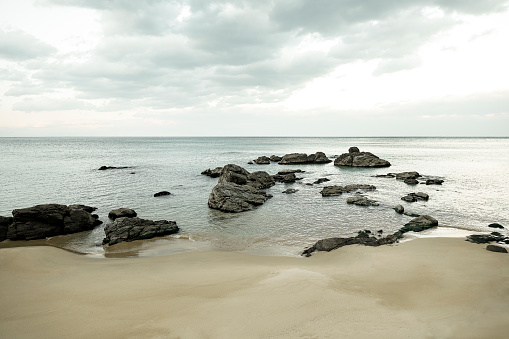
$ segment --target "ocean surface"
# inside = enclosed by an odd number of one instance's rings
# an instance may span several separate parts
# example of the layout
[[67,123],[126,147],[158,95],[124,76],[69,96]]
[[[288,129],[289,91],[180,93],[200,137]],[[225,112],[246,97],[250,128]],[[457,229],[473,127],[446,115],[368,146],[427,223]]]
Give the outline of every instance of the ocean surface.
[[[6,242],[10,245],[48,244],[97,257],[166,255],[188,251],[207,250],[234,251],[268,255],[296,255],[319,239],[336,236],[352,236],[362,229],[393,233],[412,218],[394,212],[393,207],[401,203],[407,211],[434,216],[441,226],[471,231],[490,232],[488,224],[496,222],[509,227],[509,138],[254,138],[248,137],[226,138],[74,138],[0,138],[0,215],[10,216],[13,209],[48,203],[91,205],[98,208],[96,212],[106,225],[109,210],[124,207],[133,208],[141,218],[156,220],[164,219],[176,221],[181,230],[178,235],[117,245],[105,249],[101,246],[104,224],[91,231],[30,242]],[[306,172],[297,175],[303,180],[290,184],[278,183],[266,191],[274,196],[263,205],[244,213],[230,214],[207,208],[208,197],[217,180],[200,174],[203,170],[231,164],[238,164],[251,172],[261,170],[274,174],[283,169],[298,168]],[[355,168],[335,167],[333,163],[312,165],[248,165],[247,162],[263,155],[324,152],[329,158],[347,152],[352,145],[373,153],[393,164],[388,168]],[[363,207],[347,204],[346,199],[354,193],[333,197],[322,197],[319,192],[325,185],[372,184],[378,189],[365,195],[378,202],[381,206]],[[410,186],[395,179],[374,177],[375,175],[415,170],[424,175],[445,180],[443,185],[424,185]],[[406,203],[400,198],[410,192],[424,192],[430,195],[429,201]],[[103,166],[128,166],[132,168],[98,171]],[[305,185],[323,177],[331,181],[318,185]],[[172,192],[171,196],[153,197],[154,193],[165,190]],[[282,194],[286,188],[299,189],[296,194]]]

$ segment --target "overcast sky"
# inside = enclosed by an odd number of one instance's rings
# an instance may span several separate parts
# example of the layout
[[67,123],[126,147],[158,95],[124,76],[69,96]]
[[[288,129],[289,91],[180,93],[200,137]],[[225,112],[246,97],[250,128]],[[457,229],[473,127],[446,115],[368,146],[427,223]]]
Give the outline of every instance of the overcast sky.
[[0,0],[0,136],[509,136],[509,1],[487,0],[275,0],[238,1],[78,0]]

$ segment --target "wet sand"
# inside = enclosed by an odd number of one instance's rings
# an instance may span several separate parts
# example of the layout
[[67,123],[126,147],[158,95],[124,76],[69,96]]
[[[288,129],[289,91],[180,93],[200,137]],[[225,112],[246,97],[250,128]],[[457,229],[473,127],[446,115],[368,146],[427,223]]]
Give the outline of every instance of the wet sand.
[[509,331],[509,255],[485,251],[485,246],[468,243],[459,238],[422,238],[392,246],[377,247],[349,246],[332,252],[315,254],[310,258],[270,257],[228,252],[196,252],[157,257],[111,259],[99,259],[75,254],[51,247],[21,247],[0,249],[0,335],[5,338],[127,338],[132,337],[155,338],[506,338]]

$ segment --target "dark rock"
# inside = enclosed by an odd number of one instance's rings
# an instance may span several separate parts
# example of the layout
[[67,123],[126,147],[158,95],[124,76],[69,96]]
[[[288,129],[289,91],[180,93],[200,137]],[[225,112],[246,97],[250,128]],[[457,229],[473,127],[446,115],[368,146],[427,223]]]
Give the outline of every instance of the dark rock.
[[308,155],[304,153],[293,153],[284,155],[278,164],[313,164],[311,163],[320,164],[333,162],[327,158],[323,152],[316,152],[318,153]]
[[354,204],[360,206],[379,206],[379,203],[373,200],[368,199],[367,197],[359,196],[354,196],[356,197],[351,197],[347,198],[347,203],[350,204]]
[[97,170],[101,170],[118,169],[126,169],[131,168],[133,167],[124,166],[120,167],[112,166],[102,166]]
[[493,245],[488,245],[486,248],[486,250],[494,252],[507,253],[508,253],[507,249],[501,246]]
[[239,185],[243,185],[247,184],[248,179],[247,178],[250,173],[246,170],[238,165],[233,164],[229,164],[223,167],[222,173],[218,180],[218,183],[226,183],[231,182]]
[[321,193],[323,197],[330,196],[334,196],[341,195],[344,191],[343,187],[341,186],[333,185],[335,186],[328,186],[324,187],[320,193]]
[[217,167],[213,170],[209,169],[206,170],[200,173],[203,175],[205,175],[210,177],[213,178],[219,177],[222,173],[223,168],[221,167]]
[[403,214],[404,212],[404,207],[401,205],[396,205],[398,206],[394,207],[394,210],[399,214]]
[[7,234],[7,238],[13,240],[30,240],[65,234],[80,232],[93,229],[95,225],[95,220],[90,213],[82,209],[56,204],[44,204],[22,209],[16,209],[12,211],[13,216],[12,221],[8,228]]
[[509,238],[509,237],[505,237],[501,235],[501,234],[497,232],[493,232],[492,234],[476,234],[467,236],[466,242],[467,241],[474,243],[481,244],[493,242],[506,242]]
[[334,166],[341,166],[364,167],[388,167],[391,165],[388,161],[381,159],[375,155],[369,152],[348,152],[350,153],[345,153],[339,156],[334,162]]
[[270,161],[274,162],[278,162],[282,160],[282,157],[274,155],[271,155],[269,159],[270,159]]
[[501,225],[497,223],[493,223],[487,226],[491,228],[504,229],[504,226]]
[[316,180],[313,184],[319,184],[330,181],[329,179],[325,178],[320,178]]
[[253,161],[257,164],[270,164],[271,161],[269,157],[265,156],[261,156],[259,157],[255,160]]
[[104,230],[106,235],[103,241],[103,244],[113,245],[121,242],[128,241],[126,242],[137,240],[146,239],[173,234],[179,231],[177,224],[173,221],[162,220],[158,221],[147,220],[135,217],[131,218],[121,217],[106,226]]
[[247,185],[253,186],[254,187],[258,189],[265,189],[275,185],[275,181],[273,177],[266,172],[262,171],[259,171],[248,174],[247,179]]
[[400,180],[415,179],[416,179],[422,176],[417,172],[413,171],[411,172],[406,172],[396,173],[396,179]]
[[417,192],[419,193],[410,193],[400,199],[403,200],[407,202],[415,202],[419,200],[428,201],[429,199],[429,195],[425,193],[421,192]]
[[263,204],[270,196],[264,191],[248,185],[240,185],[229,182],[224,183],[218,183],[213,189],[209,197],[208,206],[213,209],[217,209],[225,212],[236,213],[249,210],[255,206]]
[[404,183],[410,185],[415,185],[419,184],[418,180],[414,179],[406,179],[405,178]]
[[255,164],[251,161],[250,161],[246,164],[251,164],[249,165]]
[[367,191],[371,191],[376,190],[376,187],[372,185],[362,184],[351,184],[349,185],[348,185],[343,188],[345,192],[349,193],[355,191],[360,190]]
[[280,175],[284,175],[283,176],[288,174],[297,173],[302,173],[306,172],[299,169],[286,169],[281,171],[280,171],[276,174]]
[[85,211],[90,213],[94,212],[98,208],[85,205],[79,204],[73,204],[75,205],[70,205],[67,207],[75,209],[80,209],[85,210]]
[[160,192],[156,193],[155,192],[154,197],[167,196],[172,194],[168,191],[162,191]]
[[137,214],[134,210],[127,208],[121,208],[117,209],[110,211],[108,215],[109,219],[114,220],[118,218],[125,217],[130,218],[135,217],[138,215]]
[[99,221],[99,216],[96,214],[92,214],[91,216],[93,217],[94,221],[94,227],[100,225],[104,223],[100,220]]
[[12,217],[8,217],[0,216],[0,241],[7,239],[7,235],[9,226],[12,224],[13,220],[13,218]]
[[423,215],[418,217],[411,220],[411,221],[404,225],[405,226],[399,230],[403,233],[405,233],[410,231],[415,232],[420,232],[427,229],[437,226],[438,226],[438,221],[432,217],[427,215]]
[[395,176],[395,174],[389,173],[390,174],[376,175],[373,177],[382,178],[394,178]]
[[287,173],[289,174],[282,175],[278,174],[273,176],[273,179],[278,182],[287,183],[292,183],[296,181],[297,179],[296,175],[293,173]]
[[350,147],[348,151],[348,153],[359,153],[360,151],[358,147]]
[[444,181],[445,180],[435,179],[430,179],[426,180],[426,185],[442,185],[442,184]]
[[404,212],[403,214],[407,216],[414,217],[412,218],[419,217],[420,215],[415,213],[409,212]]
[[295,189],[289,188],[291,189],[288,189],[282,192],[283,193],[288,194],[292,194],[297,192],[299,190]]

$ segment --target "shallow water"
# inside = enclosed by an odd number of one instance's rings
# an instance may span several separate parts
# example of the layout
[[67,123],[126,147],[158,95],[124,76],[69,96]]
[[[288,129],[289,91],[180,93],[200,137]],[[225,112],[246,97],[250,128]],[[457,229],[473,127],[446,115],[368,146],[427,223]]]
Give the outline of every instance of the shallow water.
[[[78,203],[99,207],[96,212],[105,223],[109,210],[121,207],[134,208],[140,218],[175,220],[181,229],[180,235],[110,247],[106,250],[100,245],[104,235],[103,226],[87,232],[48,239],[46,243],[95,256],[158,255],[200,250],[220,250],[277,255],[295,255],[315,241],[326,237],[354,235],[360,229],[383,230],[386,234],[398,229],[411,218],[396,214],[391,207],[401,203],[410,212],[430,215],[439,220],[440,225],[475,231],[492,231],[486,225],[495,222],[509,226],[509,214],[506,209],[509,202],[509,192],[506,177],[509,172],[509,138],[0,138],[1,176],[0,215],[9,216],[13,209],[48,203],[73,204]],[[275,197],[254,210],[237,214],[229,214],[209,209],[207,205],[208,195],[218,180],[201,175],[202,170],[236,163],[251,171],[263,170],[273,174],[282,169],[297,168],[304,170],[301,181],[293,184],[277,184],[266,191]],[[281,155],[294,152],[314,153],[320,150],[330,156],[346,152],[350,146],[356,146],[391,162],[392,167],[372,169],[336,167],[332,164],[285,166],[274,163],[267,165],[248,165],[247,162],[263,155]],[[378,189],[365,195],[381,204],[377,207],[362,207],[345,204],[348,194],[336,197],[322,197],[319,192],[325,185],[372,184]],[[379,173],[412,171],[446,180],[442,186],[410,186],[394,179],[372,177]],[[426,202],[405,203],[399,199],[409,192],[427,192],[431,199]],[[133,167],[126,169],[97,171],[103,165]],[[304,185],[326,176],[331,182],[311,186]],[[163,190],[172,192],[171,196],[154,198],[153,194]],[[298,189],[298,193],[286,195],[281,192],[290,187]]]

